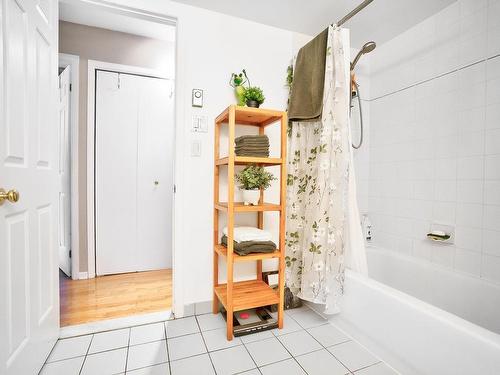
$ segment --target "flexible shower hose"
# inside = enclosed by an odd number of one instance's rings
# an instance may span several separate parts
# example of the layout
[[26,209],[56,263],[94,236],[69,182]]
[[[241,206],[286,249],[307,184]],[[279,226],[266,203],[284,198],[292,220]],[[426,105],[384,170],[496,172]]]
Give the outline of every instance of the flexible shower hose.
[[358,145],[357,146],[353,144],[352,145],[353,148],[355,149],[359,149],[361,146],[363,142],[363,135],[364,131],[363,127],[363,123],[362,108],[360,95],[359,86],[356,82],[353,82],[356,88],[359,111],[360,125],[360,131],[361,129],[360,136],[360,140]]

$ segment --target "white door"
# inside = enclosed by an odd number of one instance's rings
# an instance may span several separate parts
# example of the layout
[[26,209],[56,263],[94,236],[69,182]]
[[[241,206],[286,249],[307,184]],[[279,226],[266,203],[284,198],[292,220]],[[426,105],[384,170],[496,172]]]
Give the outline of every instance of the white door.
[[58,171],[57,80],[57,30],[58,4],[56,0],[4,0],[0,3],[1,14],[0,80],[1,84],[0,161],[0,188],[7,190],[14,189],[19,192],[19,200],[16,204],[5,200],[0,208],[0,373],[10,375],[37,374],[54,344],[59,332],[59,313],[57,244],[59,175]]
[[171,234],[173,179],[173,99],[170,94],[172,89],[171,82],[162,79],[104,71],[98,71],[96,85],[96,122],[95,189],[96,270],[98,275],[171,268]]
[[71,258],[70,249],[71,239],[70,234],[71,222],[70,199],[70,133],[69,121],[70,85],[70,68],[68,65],[59,75],[59,93],[58,98],[59,104],[58,108],[59,118],[59,153],[58,168],[60,177],[61,185],[59,193],[58,212],[59,221],[58,222],[59,232],[58,244],[59,246],[59,267],[67,276],[71,277]]

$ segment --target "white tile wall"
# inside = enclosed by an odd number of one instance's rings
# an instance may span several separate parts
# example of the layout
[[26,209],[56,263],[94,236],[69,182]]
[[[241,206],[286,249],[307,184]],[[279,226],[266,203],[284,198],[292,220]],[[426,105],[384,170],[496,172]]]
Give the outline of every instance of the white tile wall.
[[[374,242],[386,248],[428,260],[465,273],[500,283],[500,55],[500,0],[460,0],[376,49],[370,56],[370,70],[369,135],[367,157],[357,159],[358,169],[369,173],[369,179],[358,178],[359,190],[368,195],[359,197],[365,203],[374,225]],[[425,235],[433,222],[455,226],[455,244],[451,246],[439,246],[426,240]]]

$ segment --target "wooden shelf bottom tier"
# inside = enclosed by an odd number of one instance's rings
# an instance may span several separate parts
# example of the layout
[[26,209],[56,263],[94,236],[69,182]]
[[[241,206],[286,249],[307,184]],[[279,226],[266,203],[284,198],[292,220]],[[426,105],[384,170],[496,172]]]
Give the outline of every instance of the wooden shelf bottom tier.
[[[274,290],[266,283],[260,280],[249,280],[251,281],[235,282],[233,284],[233,310],[236,311],[259,307],[275,304],[279,304],[279,297],[278,292]],[[227,284],[221,284],[215,287],[215,291],[220,301],[227,310]]]

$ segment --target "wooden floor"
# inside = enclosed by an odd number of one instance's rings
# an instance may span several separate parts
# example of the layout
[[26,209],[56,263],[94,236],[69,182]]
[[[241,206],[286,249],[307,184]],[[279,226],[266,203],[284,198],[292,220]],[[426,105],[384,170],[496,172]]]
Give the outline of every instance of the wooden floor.
[[84,280],[72,280],[60,271],[60,326],[66,326],[153,312],[170,309],[172,300],[172,272],[170,268],[164,270],[141,272],[105,276]]

